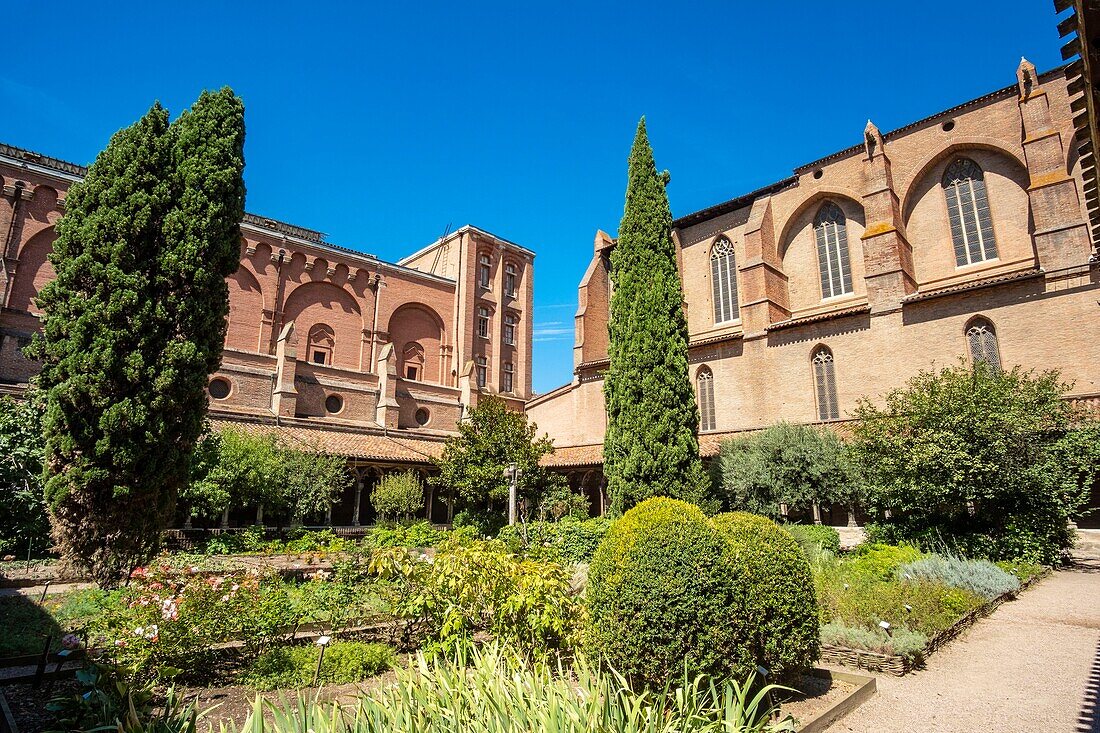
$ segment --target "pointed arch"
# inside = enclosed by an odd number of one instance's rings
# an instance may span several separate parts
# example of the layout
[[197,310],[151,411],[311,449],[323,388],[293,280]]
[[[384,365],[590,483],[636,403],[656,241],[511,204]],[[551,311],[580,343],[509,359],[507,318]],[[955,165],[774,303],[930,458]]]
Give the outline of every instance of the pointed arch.
[[947,166],[941,180],[947,205],[948,215],[957,266],[961,267],[997,258],[997,250],[983,170],[972,158],[958,157]]
[[817,252],[822,295],[823,299],[852,293],[852,279],[847,230],[847,220],[840,206],[831,200],[827,200],[819,208],[813,220],[813,226]]
[[967,322],[965,329],[969,354],[973,366],[984,362],[993,372],[1000,372],[1002,367],[996,330],[992,322],[984,317],[978,316]]
[[819,345],[811,353],[811,359],[818,419],[822,421],[835,420],[840,418],[835,371],[835,360],[832,352],[826,345]]
[[739,319],[739,313],[736,257],[734,247],[728,238],[722,235],[712,245],[710,256],[714,323],[719,324]]
[[713,431],[716,427],[716,412],[714,390],[714,376],[710,368],[704,365],[696,373],[697,396],[700,413],[700,431]]

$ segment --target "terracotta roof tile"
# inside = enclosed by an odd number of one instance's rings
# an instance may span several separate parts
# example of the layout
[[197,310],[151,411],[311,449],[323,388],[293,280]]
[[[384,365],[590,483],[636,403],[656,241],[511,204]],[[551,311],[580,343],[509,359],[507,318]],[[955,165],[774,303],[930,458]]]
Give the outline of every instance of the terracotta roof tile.
[[298,424],[289,424],[276,425],[270,422],[240,421],[215,418],[211,420],[212,427],[219,431],[229,428],[239,430],[250,435],[266,435],[275,434],[292,446],[355,458],[425,464],[442,455],[444,441],[401,437],[363,431],[338,430]]

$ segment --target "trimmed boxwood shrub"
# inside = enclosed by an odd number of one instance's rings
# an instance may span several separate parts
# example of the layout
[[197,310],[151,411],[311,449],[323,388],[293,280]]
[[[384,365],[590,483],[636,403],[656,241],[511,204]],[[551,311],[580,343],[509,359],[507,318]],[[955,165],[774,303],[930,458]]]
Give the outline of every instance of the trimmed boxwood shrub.
[[835,554],[840,551],[840,539],[838,531],[833,527],[822,525],[796,525],[792,524],[782,526],[798,543],[806,551],[807,555],[811,555],[820,549],[829,551]]
[[639,503],[615,522],[598,547],[589,570],[586,600],[591,618],[585,641],[589,655],[606,661],[636,684],[656,686],[700,673],[721,676],[729,670],[731,629],[737,620],[731,612],[735,579],[726,565],[730,547],[698,507],[684,502],[659,496]]
[[819,620],[813,576],[805,553],[791,535],[768,518],[742,512],[717,515],[712,522],[728,543],[727,571],[737,580],[735,606],[729,610],[740,617],[738,626],[746,631],[736,646],[736,669],[745,670],[757,665],[765,666],[774,678],[784,678],[811,666],[819,656]]

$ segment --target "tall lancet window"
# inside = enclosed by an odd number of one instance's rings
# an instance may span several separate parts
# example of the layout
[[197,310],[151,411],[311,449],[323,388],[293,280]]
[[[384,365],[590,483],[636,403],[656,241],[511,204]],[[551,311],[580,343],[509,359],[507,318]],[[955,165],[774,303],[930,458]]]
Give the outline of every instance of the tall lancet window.
[[712,292],[714,307],[714,320],[716,324],[736,320],[739,315],[735,252],[732,244],[726,237],[721,237],[713,245],[711,255]]
[[951,163],[946,169],[942,181],[945,194],[957,266],[963,266],[997,258],[997,251],[983,171],[973,160],[961,158]]
[[996,333],[993,324],[981,317],[972,321],[967,329],[966,334],[972,363],[976,366],[979,363],[985,363],[991,371],[998,372],[1002,369]]
[[700,412],[700,431],[706,431],[714,430],[716,426],[716,419],[713,375],[710,369],[704,366],[698,371],[697,378],[698,399]]
[[818,255],[822,297],[829,298],[852,293],[852,282],[845,217],[839,206],[832,202],[826,202],[819,210],[814,220],[814,229]]
[[832,352],[826,346],[821,346],[814,351],[812,359],[818,416],[819,420],[834,420],[840,418],[835,373],[835,364]]

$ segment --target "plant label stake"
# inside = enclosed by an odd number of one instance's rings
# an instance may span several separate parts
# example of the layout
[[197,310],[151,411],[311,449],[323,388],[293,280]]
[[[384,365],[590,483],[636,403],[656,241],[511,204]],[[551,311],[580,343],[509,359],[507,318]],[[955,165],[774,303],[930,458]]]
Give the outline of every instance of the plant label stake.
[[320,648],[320,652],[313,682],[313,686],[316,687],[318,683],[322,665],[325,649],[331,639],[331,637],[325,634],[317,639],[316,643]]

